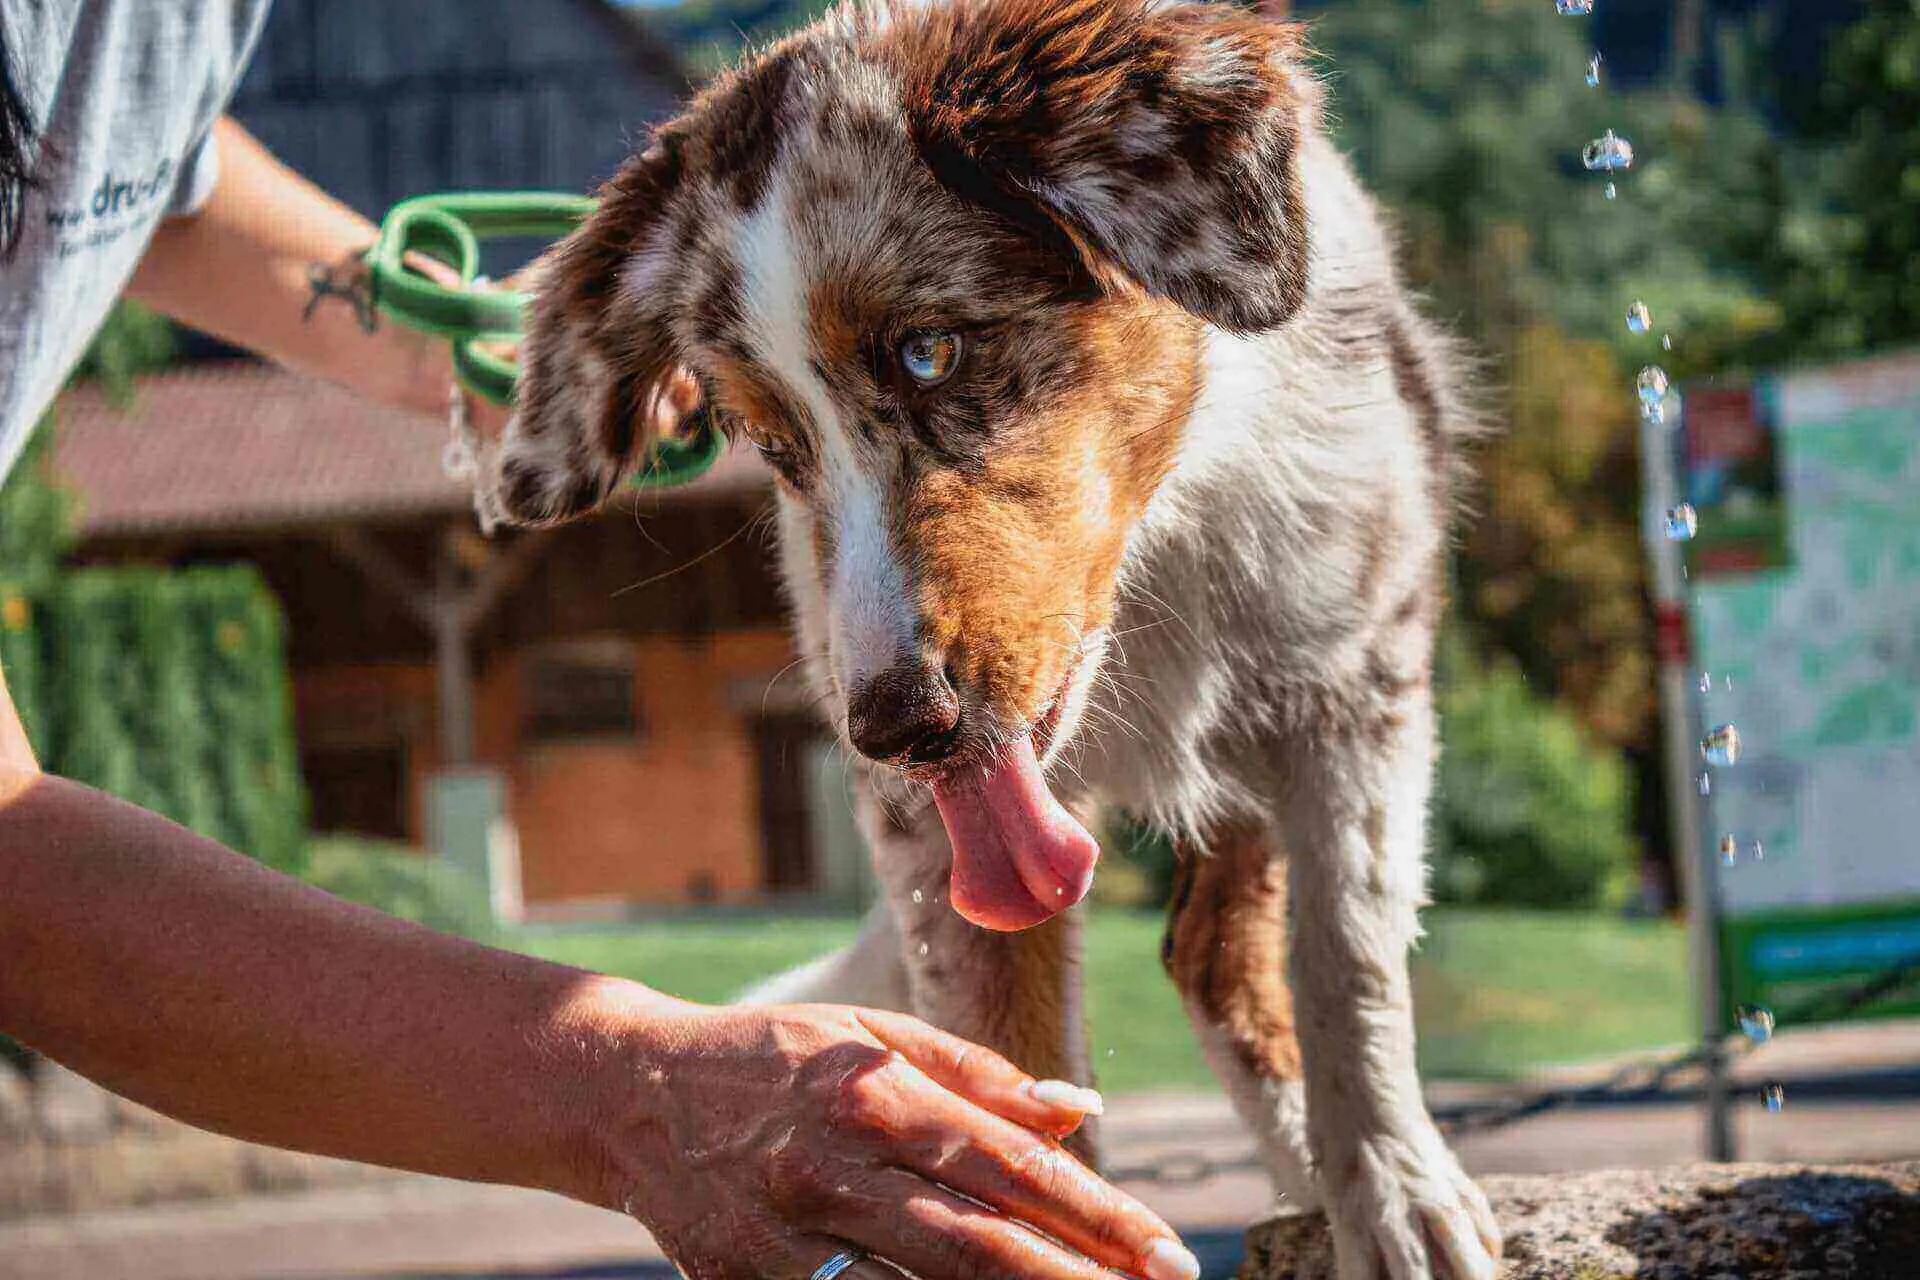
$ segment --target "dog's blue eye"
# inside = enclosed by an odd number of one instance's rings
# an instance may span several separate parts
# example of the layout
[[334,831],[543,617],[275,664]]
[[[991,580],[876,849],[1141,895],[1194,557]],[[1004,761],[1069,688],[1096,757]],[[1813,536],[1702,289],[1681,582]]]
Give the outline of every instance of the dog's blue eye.
[[898,351],[899,362],[908,376],[921,387],[936,386],[951,377],[959,363],[962,351],[962,339],[960,333],[949,331],[936,332],[920,331],[909,335],[900,345]]

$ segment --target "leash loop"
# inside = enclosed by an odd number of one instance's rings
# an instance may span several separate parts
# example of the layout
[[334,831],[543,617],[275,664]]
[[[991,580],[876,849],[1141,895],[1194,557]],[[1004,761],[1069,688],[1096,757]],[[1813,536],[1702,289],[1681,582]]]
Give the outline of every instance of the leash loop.
[[[371,303],[378,313],[412,329],[450,341],[456,380],[466,391],[503,407],[514,404],[518,364],[495,349],[516,343],[523,333],[528,296],[513,290],[480,288],[480,240],[510,237],[557,239],[571,232],[596,206],[590,197],[541,192],[469,192],[418,196],[394,206],[383,221],[378,239],[366,255]],[[664,487],[686,483],[707,472],[725,450],[724,439],[704,412],[691,419],[685,439],[659,441],[650,446],[630,481],[636,487]],[[446,266],[459,280],[460,288],[446,287],[405,266],[408,253],[420,253]]]

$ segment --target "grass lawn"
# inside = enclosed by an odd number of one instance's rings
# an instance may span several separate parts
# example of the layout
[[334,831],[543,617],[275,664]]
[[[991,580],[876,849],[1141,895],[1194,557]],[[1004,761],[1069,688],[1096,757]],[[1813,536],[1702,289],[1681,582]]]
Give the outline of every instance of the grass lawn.
[[[1558,913],[1455,909],[1428,913],[1429,935],[1415,961],[1422,1067],[1433,1076],[1501,1077],[1535,1065],[1677,1043],[1687,1036],[1684,937],[1675,924]],[[631,977],[694,1000],[721,1001],[751,981],[840,945],[851,937],[856,923],[848,918],[764,917],[675,920],[616,928],[528,930],[510,941],[523,950],[570,964]],[[1114,1093],[1164,1087],[1206,1087],[1213,1084],[1158,959],[1160,916],[1109,910],[1092,915],[1088,944],[1095,1063],[1103,1086]]]

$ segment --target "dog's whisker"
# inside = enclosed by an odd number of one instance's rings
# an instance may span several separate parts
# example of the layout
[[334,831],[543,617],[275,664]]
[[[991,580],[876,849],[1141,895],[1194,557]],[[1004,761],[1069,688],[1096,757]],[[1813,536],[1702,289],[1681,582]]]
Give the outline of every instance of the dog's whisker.
[[612,592],[609,598],[616,598],[658,583],[696,566],[718,554],[747,533],[753,522],[750,518],[725,539],[684,563]]
[[760,712],[764,716],[766,712],[768,701],[774,688],[782,678],[806,662],[808,657],[802,655],[784,666],[770,678],[764,690],[760,705]]

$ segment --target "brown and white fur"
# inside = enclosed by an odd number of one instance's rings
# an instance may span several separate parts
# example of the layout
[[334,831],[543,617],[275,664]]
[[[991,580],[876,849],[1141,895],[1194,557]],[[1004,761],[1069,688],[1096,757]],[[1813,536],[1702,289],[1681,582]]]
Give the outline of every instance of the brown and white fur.
[[[1174,832],[1186,856],[1164,955],[1211,1062],[1255,1136],[1285,1201],[1328,1212],[1343,1278],[1492,1277],[1499,1246],[1491,1216],[1429,1119],[1417,1078],[1407,957],[1424,892],[1423,843],[1436,740],[1430,677],[1453,468],[1465,424],[1447,345],[1408,303],[1375,208],[1324,136],[1297,29],[1222,6],[1116,0],[955,0],[843,8],[720,79],[606,186],[600,210],[550,261],[525,350],[521,411],[491,463],[492,501],[525,524],[567,519],[604,500],[637,455],[642,418],[678,368],[692,371],[727,426],[774,455],[784,568],[808,670],[844,734],[851,700],[894,671],[945,671],[961,708],[953,759],[1033,731],[1054,793],[1078,813],[1114,804]],[[976,929],[946,904],[950,845],[924,782],[941,768],[873,766],[862,814],[887,899],[851,952],[813,964],[760,996],[897,1003],[1049,1075],[1086,1080],[1072,913],[1018,934]],[[900,334],[928,328],[966,334],[961,373],[931,392],[903,383],[890,358]]]

